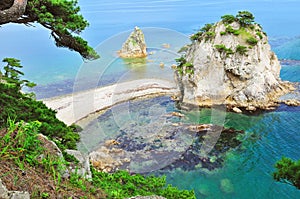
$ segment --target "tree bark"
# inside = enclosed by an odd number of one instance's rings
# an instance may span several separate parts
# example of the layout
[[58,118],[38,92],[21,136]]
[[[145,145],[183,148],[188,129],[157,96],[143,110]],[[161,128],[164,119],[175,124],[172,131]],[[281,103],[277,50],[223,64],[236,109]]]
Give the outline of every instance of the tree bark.
[[5,24],[10,22],[15,21],[21,17],[24,13],[26,8],[27,2],[27,0],[12,0],[14,1],[13,5],[9,8],[5,10],[0,11],[0,25]]

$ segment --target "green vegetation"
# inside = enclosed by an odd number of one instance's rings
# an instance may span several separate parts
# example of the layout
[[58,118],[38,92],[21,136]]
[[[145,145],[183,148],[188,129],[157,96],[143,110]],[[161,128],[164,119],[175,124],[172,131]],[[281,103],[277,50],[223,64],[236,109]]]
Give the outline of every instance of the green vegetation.
[[296,161],[294,161],[289,158],[283,157],[282,159],[277,162],[276,161],[275,168],[277,169],[273,174],[273,178],[277,181],[278,181],[290,184],[300,189],[300,160]]
[[252,46],[255,46],[257,43],[258,42],[256,38],[255,40],[255,38],[251,36],[252,37],[250,37],[245,41]]
[[108,198],[127,198],[131,196],[139,195],[144,196],[156,194],[167,198],[174,199],[195,199],[194,191],[182,191],[177,189],[177,188],[170,185],[166,186],[166,177],[159,177],[149,176],[145,177],[139,174],[131,175],[125,171],[118,171],[115,173],[111,174],[100,172],[98,172],[94,169],[92,169],[93,179],[93,184],[98,187],[100,187],[108,194]]
[[190,77],[194,74],[194,67],[192,63],[188,62],[187,61],[183,56],[181,57],[176,59],[177,64],[176,69],[176,70],[180,76],[182,76],[186,74]]
[[37,120],[41,122],[41,133],[47,136],[57,144],[62,150],[67,148],[72,149],[76,149],[76,144],[79,140],[79,134],[59,120],[55,116],[56,112],[52,110],[47,108],[41,101],[37,101],[20,92],[20,91],[17,87],[13,87],[7,84],[0,83],[0,128],[7,127],[7,123],[6,122],[8,118],[11,118],[17,122],[23,120],[27,122],[35,121]]
[[222,36],[227,34],[228,33],[223,31],[219,33],[221,34],[220,35]]
[[[67,167],[70,163],[66,162],[62,157],[57,156],[55,152],[41,140],[38,137],[39,130],[41,126],[41,123],[37,121],[26,123],[23,121],[16,123],[12,120],[8,119],[8,127],[0,130],[0,135],[2,139],[0,139],[0,166],[1,179],[10,187],[29,192],[32,198],[55,198],[59,197],[66,198],[70,197],[105,198],[104,192],[98,188],[91,185],[91,183],[84,179],[77,179],[77,181],[68,180],[67,178],[63,178],[62,174],[66,171]],[[73,179],[79,176],[76,174],[71,174],[69,179]],[[77,189],[79,183],[83,186]]]
[[221,53],[225,53],[226,54],[226,58],[227,57],[232,54],[233,54],[233,50],[230,48],[225,48],[227,47],[223,44],[218,44],[220,45],[215,45],[215,48]]
[[239,30],[237,30],[233,29],[230,25],[227,25],[226,27],[226,31],[225,29],[226,33],[228,33],[233,34],[237,36],[238,35],[240,34]]
[[202,32],[208,32],[213,28],[214,24],[212,23],[208,24],[206,24],[199,30]]
[[257,31],[256,33],[257,37],[258,35],[260,39],[263,39],[263,37],[260,31]]
[[236,22],[236,20],[235,16],[231,15],[223,15],[222,17],[221,15],[222,22],[225,24],[230,24],[234,22],[235,20]]
[[245,55],[247,52],[248,51],[246,46],[238,45],[236,48],[236,52],[242,55]]
[[236,19],[240,24],[241,26],[246,27],[252,25],[254,22],[255,17],[254,17],[252,13],[248,11],[239,11],[237,15],[236,14]]
[[74,126],[69,127],[62,122],[56,118],[56,112],[52,110],[47,108],[41,101],[37,101],[32,98],[31,95],[21,93],[21,88],[23,85],[28,86],[28,85],[33,87],[34,83],[21,79],[21,75],[24,74],[17,69],[22,68],[20,61],[12,58],[6,58],[2,61],[7,62],[7,65],[3,67],[5,71],[1,78],[3,81],[0,85],[0,128],[8,127],[6,121],[10,118],[17,122],[24,121],[28,122],[37,121],[41,122],[41,128],[40,126],[41,133],[47,136],[52,140],[63,150],[67,148],[72,149],[76,149],[76,144],[79,140],[79,134],[75,131],[76,127]]
[[1,79],[7,84],[12,85],[10,86],[15,86],[20,89],[24,86],[32,88],[32,87],[36,86],[36,84],[27,80],[22,80],[20,79],[22,75],[24,75],[25,74],[18,69],[22,69],[20,68],[24,67],[20,65],[20,60],[13,58],[6,58],[2,61],[8,63],[3,67],[5,72],[4,73],[3,75],[1,71],[0,72],[0,79]]
[[[81,56],[87,59],[96,59],[100,57],[88,44],[85,40],[78,36],[89,24],[80,13],[80,9],[77,5],[77,0],[44,0],[42,1],[38,0],[18,1],[18,4],[13,4],[14,0],[7,0],[5,1],[1,1],[0,6],[0,25],[11,23],[15,23],[28,25],[28,24],[37,22],[47,29],[51,30],[51,35],[54,39],[56,46],[61,47],[66,47],[70,49],[79,52]],[[6,12],[4,10],[10,9],[8,8],[15,9],[14,11]]]
[[[92,168],[92,179],[87,180],[75,173],[71,173],[69,178],[63,178],[62,174],[67,170],[69,163],[62,158],[56,155],[48,145],[38,138],[38,135],[41,123],[37,121],[26,123],[22,121],[16,123],[8,118],[8,127],[0,130],[0,135],[3,139],[0,139],[0,161],[1,165],[0,170],[2,180],[12,187],[17,187],[30,192],[32,198],[55,198],[59,197],[66,198],[71,197],[82,198],[125,198],[140,195],[144,196],[151,195],[160,195],[172,199],[180,199],[184,198],[189,199],[196,199],[193,191],[180,190],[170,185],[166,186],[166,178],[150,176],[146,177],[138,174],[132,175],[125,171],[121,171],[111,174],[99,172]],[[32,182],[40,181],[30,186],[25,185]],[[17,177],[16,181],[11,180],[12,176]]]
[[204,27],[203,27],[196,33],[194,34],[189,38],[193,41],[201,41],[203,37],[204,38],[206,42],[207,41],[211,39],[215,36],[215,32],[213,30],[215,24],[211,23],[212,24],[205,24]]
[[236,21],[237,22],[243,27],[248,27],[246,26],[252,27],[254,27],[250,25],[253,25],[255,19],[252,13],[248,11],[239,11],[237,15],[236,16],[230,15],[225,15],[221,16],[222,22],[227,25],[228,25]]

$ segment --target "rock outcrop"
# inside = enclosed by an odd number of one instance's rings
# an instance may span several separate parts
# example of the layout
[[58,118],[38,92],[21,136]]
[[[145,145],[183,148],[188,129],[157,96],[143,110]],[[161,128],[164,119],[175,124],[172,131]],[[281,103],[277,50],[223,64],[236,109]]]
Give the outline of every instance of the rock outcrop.
[[185,55],[177,60],[178,64],[176,68],[175,77],[177,84],[181,91],[180,102],[193,105],[209,107],[213,105],[226,104],[229,109],[239,108],[254,112],[257,108],[262,109],[270,109],[276,106],[279,101],[278,98],[294,89],[291,83],[281,81],[279,76],[281,67],[276,55],[271,50],[266,33],[263,32],[261,26],[252,22],[248,24],[243,24],[236,18],[229,22],[222,17],[223,20],[214,24],[208,24],[197,33],[191,36],[192,44],[188,45]]
[[11,191],[7,190],[7,188],[3,184],[1,178],[0,181],[0,199],[30,199],[30,194],[28,192],[22,191]]
[[135,27],[133,32],[130,35],[126,41],[122,46],[122,48],[119,52],[119,56],[123,58],[142,58],[147,56],[146,45],[144,35],[141,29],[137,27]]

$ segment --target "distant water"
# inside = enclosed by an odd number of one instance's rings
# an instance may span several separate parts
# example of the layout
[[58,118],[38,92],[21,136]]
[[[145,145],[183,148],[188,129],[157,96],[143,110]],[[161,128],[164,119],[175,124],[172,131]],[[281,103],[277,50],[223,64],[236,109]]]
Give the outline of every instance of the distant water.
[[[198,29],[206,23],[215,22],[224,14],[234,14],[239,10],[250,10],[256,17],[257,22],[263,26],[269,37],[272,48],[280,59],[293,59],[300,60],[300,1],[296,0],[213,0],[209,1],[199,0],[151,0],[147,1],[135,0],[122,1],[118,0],[105,0],[101,1],[79,0],[82,10],[82,14],[90,21],[90,27],[83,33],[83,37],[87,39],[91,45],[97,47],[102,57],[98,64],[84,63],[79,55],[66,49],[60,49],[56,48],[48,31],[36,24],[36,28],[13,24],[2,26],[0,30],[0,38],[1,44],[0,57],[15,57],[21,59],[26,77],[40,85],[36,91],[39,98],[55,96],[70,92],[99,85],[109,84],[120,80],[125,74],[125,80],[135,78],[150,76],[158,77],[162,74],[172,75],[170,67],[179,47],[187,41],[187,36]],[[300,122],[300,108],[283,106],[276,111],[256,116],[247,116],[230,113],[226,113],[225,125],[245,130],[248,136],[243,143],[243,147],[228,154],[224,168],[211,173],[199,170],[191,172],[175,171],[167,174],[167,181],[180,188],[196,190],[197,198],[279,198],[300,198],[300,191],[289,185],[276,182],[272,179],[273,166],[277,160],[284,156],[294,159],[300,159],[300,132],[298,127]],[[149,42],[151,51],[157,51],[152,56],[154,62],[147,62],[136,70],[130,68],[131,63],[126,63],[115,57],[115,51],[129,32],[137,25],[143,28],[148,27],[161,28],[179,32],[182,36],[171,41],[166,39],[168,35],[161,36],[160,32],[151,32],[151,36],[161,40],[154,39]],[[283,65],[281,75],[282,79],[296,82],[300,82],[300,65]],[[210,121],[210,114],[198,118],[191,113],[189,118],[190,122]],[[104,125],[109,125],[114,119],[109,119],[94,126],[94,137],[98,136],[97,129]],[[112,36],[119,39],[112,46],[106,45]],[[88,80],[92,72],[102,75],[90,82]],[[162,43],[171,43],[171,49],[162,48]],[[165,107],[163,103],[158,110],[172,110],[169,106]],[[86,73],[82,73],[81,69],[87,65],[91,66]],[[167,64],[163,69],[159,67],[161,59]],[[221,188],[222,183],[228,186],[227,191]],[[74,86],[74,81],[78,79],[80,84]],[[109,64],[109,70],[105,70]]]

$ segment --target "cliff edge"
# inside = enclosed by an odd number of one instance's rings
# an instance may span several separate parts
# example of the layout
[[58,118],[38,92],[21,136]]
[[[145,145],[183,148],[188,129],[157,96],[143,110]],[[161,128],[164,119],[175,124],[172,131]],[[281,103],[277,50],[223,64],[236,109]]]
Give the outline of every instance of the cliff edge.
[[266,33],[262,29],[260,25],[254,22],[254,17],[249,11],[240,11],[236,16],[230,15],[221,16],[222,20],[214,24],[207,24],[198,32],[191,36],[192,44],[185,47],[185,54],[177,60],[175,76],[176,81],[181,91],[180,101],[185,104],[189,104],[209,107],[213,105],[226,104],[229,109],[237,110],[240,108],[250,111],[255,111],[257,108],[262,109],[271,109],[278,105],[279,97],[295,89],[291,83],[281,81],[279,76],[281,67],[276,55],[271,50]]

